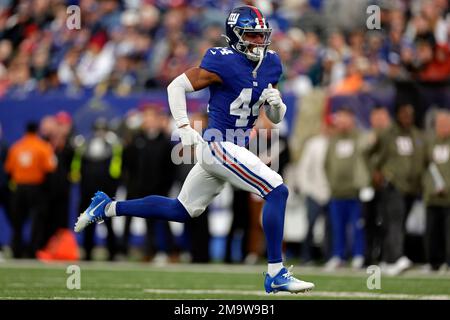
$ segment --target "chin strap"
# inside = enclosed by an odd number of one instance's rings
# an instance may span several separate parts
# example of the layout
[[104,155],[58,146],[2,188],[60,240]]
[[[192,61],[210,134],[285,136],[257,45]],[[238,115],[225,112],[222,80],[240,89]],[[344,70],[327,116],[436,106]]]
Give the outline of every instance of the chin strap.
[[259,60],[255,68],[252,72],[253,78],[257,79],[257,71],[261,65],[264,57],[264,50],[258,49],[259,55]]

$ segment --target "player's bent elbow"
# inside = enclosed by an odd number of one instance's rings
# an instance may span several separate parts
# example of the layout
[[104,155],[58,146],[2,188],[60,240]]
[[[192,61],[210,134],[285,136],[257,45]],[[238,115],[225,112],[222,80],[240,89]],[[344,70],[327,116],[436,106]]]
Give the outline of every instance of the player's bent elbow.
[[183,73],[177,77],[171,81],[171,82],[167,87],[167,91],[169,95],[173,93],[179,91],[176,89],[180,89],[184,92],[191,92],[195,91],[189,79],[185,73]]
[[167,87],[167,92],[169,96],[174,92],[174,90],[176,87],[177,86],[176,83],[175,78]]

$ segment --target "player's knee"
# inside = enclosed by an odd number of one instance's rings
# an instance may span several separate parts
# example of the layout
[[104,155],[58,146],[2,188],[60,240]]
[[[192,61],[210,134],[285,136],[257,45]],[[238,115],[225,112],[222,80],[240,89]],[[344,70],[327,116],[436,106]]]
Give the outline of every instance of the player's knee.
[[195,203],[190,203],[186,202],[179,198],[177,200],[180,205],[181,206],[182,206],[189,218],[188,220],[192,218],[196,218],[200,216],[205,210],[207,208],[199,206]]
[[279,189],[280,196],[285,200],[287,200],[287,199],[289,195],[289,191],[286,185],[284,184],[282,184],[275,189]]
[[198,218],[204,211],[204,209],[195,209],[197,210],[192,210],[192,214],[190,211],[189,213],[191,218]]
[[190,212],[182,202],[178,199],[174,199],[172,209],[178,218],[178,221],[181,222],[185,222],[191,219],[192,217],[191,213]]
[[286,185],[283,183],[271,191],[267,196],[274,197],[283,201],[287,201],[287,199],[289,195],[289,191]]

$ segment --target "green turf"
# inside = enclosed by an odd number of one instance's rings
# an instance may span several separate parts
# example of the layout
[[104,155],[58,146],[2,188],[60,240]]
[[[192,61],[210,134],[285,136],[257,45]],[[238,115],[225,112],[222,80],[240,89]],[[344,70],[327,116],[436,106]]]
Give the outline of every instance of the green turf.
[[[66,272],[67,264],[52,265],[35,262],[8,262],[0,264],[0,299],[152,299],[318,299],[392,299],[446,298],[450,297],[450,276],[446,275],[441,276],[437,275],[424,276],[418,270],[398,277],[381,277],[381,290],[369,290],[366,285],[368,275],[363,271],[359,272],[343,271],[332,274],[322,273],[320,269],[294,269],[295,274],[301,274],[305,280],[314,282],[316,286],[314,291],[306,295],[264,295],[262,270],[264,272],[264,265],[254,267],[219,265],[214,264],[197,266],[193,265],[171,265],[164,267],[158,267],[147,264],[131,263],[122,264],[104,263],[90,264],[80,263],[81,273],[81,290],[67,290],[66,281],[69,276]],[[341,292],[348,293],[376,294],[381,296],[344,296],[340,296]],[[154,290],[170,290],[170,292],[158,292]],[[397,294],[402,296],[389,296],[389,294]],[[241,289],[246,294],[238,294]]]

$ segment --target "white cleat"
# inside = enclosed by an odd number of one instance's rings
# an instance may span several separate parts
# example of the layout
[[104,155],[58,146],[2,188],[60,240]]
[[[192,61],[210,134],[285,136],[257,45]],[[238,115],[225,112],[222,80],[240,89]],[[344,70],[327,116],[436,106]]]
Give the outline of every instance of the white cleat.
[[78,233],[79,232],[83,231],[86,227],[95,222],[99,224],[103,222],[106,217],[104,210],[105,210],[106,205],[112,201],[104,192],[98,191],[92,199],[90,206],[79,216],[74,228],[74,231]]
[[284,267],[280,270],[278,274],[273,277],[266,273],[264,286],[267,293],[276,293],[280,291],[284,291],[292,293],[305,293],[311,291],[315,286],[313,283],[300,280],[292,276],[291,270],[292,266],[289,269],[289,270]]

